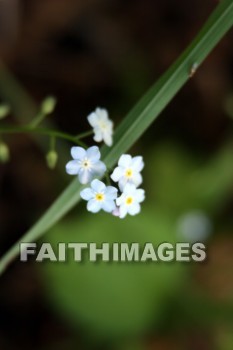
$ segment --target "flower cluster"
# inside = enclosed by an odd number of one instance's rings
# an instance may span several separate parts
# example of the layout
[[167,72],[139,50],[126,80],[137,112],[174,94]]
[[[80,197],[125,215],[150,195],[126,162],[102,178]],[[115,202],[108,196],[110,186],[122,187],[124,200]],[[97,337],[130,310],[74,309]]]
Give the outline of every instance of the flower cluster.
[[[73,159],[66,164],[66,172],[71,175],[77,175],[81,184],[85,185],[90,183],[90,187],[83,189],[80,193],[81,198],[87,201],[87,210],[93,213],[96,213],[102,210],[120,218],[124,218],[127,214],[131,215],[135,215],[139,213],[141,209],[140,205],[146,196],[144,190],[138,188],[142,181],[142,177],[141,172],[144,167],[144,163],[141,156],[133,157],[127,154],[123,154],[120,158],[117,166],[112,173],[110,177],[112,181],[118,184],[120,194],[118,197],[118,189],[114,186],[106,186],[103,182],[98,179],[107,173],[107,167],[101,159],[100,149],[96,146],[92,146],[86,150],[82,147],[71,147],[71,155]],[[113,123],[108,117],[108,112],[104,109],[98,108],[87,117],[88,121],[93,128],[94,134],[94,140],[97,142],[104,141],[108,146],[112,146]]]
[[111,179],[115,182],[118,182],[118,184],[121,194],[116,200],[116,204],[119,211],[116,211],[112,214],[119,215],[120,218],[124,218],[127,214],[134,215],[138,214],[140,211],[140,204],[145,198],[145,191],[142,189],[138,189],[138,187],[142,182],[142,177],[141,172],[144,167],[144,163],[141,156],[132,157],[127,154],[123,154],[120,158],[118,162],[118,166],[116,167],[111,175]]
[[96,177],[102,177],[106,171],[106,166],[100,159],[100,152],[98,146],[92,146],[86,150],[81,147],[71,147],[71,154],[74,159],[67,163],[66,168],[67,173],[71,175],[77,175],[81,184],[86,184],[90,183],[90,187],[83,189],[80,193],[81,198],[87,201],[87,210],[93,213],[98,213],[101,209],[116,216],[123,218],[128,214],[135,215],[140,212],[140,203],[144,200],[145,196],[144,190],[136,188],[142,183],[141,169],[142,171],[144,164],[141,156],[133,157],[129,155],[122,155],[119,160],[118,165],[111,174],[111,178],[113,181],[118,183],[121,194],[118,197],[118,189],[113,186],[107,186]]

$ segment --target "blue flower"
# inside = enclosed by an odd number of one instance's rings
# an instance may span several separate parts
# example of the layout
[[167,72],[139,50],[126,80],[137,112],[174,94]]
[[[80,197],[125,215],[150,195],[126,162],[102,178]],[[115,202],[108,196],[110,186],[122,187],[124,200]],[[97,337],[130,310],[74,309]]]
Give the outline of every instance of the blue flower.
[[117,190],[115,187],[111,186],[106,186],[104,183],[97,179],[96,179],[91,182],[91,187],[83,190],[80,193],[81,198],[87,201],[88,201],[87,206],[87,210],[93,213],[98,213],[101,209],[105,211],[110,213],[116,209],[115,199],[117,198]]
[[81,184],[86,184],[90,182],[93,178],[100,177],[104,174],[106,170],[106,166],[100,159],[101,155],[98,146],[92,146],[86,150],[81,147],[71,147],[71,153],[73,160],[69,161],[66,165],[66,172],[70,175],[78,175],[79,180]]

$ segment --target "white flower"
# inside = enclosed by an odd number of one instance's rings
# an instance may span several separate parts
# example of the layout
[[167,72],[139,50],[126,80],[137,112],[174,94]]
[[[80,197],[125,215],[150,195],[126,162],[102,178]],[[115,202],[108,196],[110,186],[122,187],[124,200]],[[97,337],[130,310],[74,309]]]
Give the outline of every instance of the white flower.
[[91,187],[83,190],[80,193],[81,198],[88,201],[87,206],[87,210],[93,213],[97,213],[98,212],[102,209],[105,211],[110,213],[110,212],[114,211],[116,207],[115,200],[117,197],[117,190],[115,187],[111,186],[107,186],[102,182],[97,179],[96,179],[91,182]]
[[112,140],[113,128],[113,123],[108,117],[108,113],[106,109],[98,108],[96,108],[96,110],[90,114],[87,118],[89,123],[93,128],[94,132],[94,140],[97,142],[101,142],[102,140],[107,144],[105,145],[111,146],[113,142]]
[[74,160],[69,161],[66,165],[66,172],[71,175],[78,175],[79,180],[81,184],[86,184],[90,182],[94,177],[98,177],[103,175],[106,171],[106,167],[104,163],[100,159],[101,155],[98,146],[92,146],[86,150],[81,147],[71,147],[71,154]]
[[116,167],[111,175],[111,179],[115,182],[118,182],[120,188],[122,192],[124,188],[124,187],[127,183],[134,184],[137,188],[142,182],[142,177],[140,173],[144,166],[143,158],[141,156],[131,157],[131,156],[127,154],[123,154],[120,158],[118,164],[118,166]]
[[134,216],[135,215],[139,213],[141,209],[140,204],[145,198],[145,191],[142,189],[137,189],[135,185],[133,184],[126,184],[124,188],[124,190],[121,196],[120,197],[116,199],[116,203],[119,207],[120,213],[119,218],[124,218],[127,214],[127,213]]

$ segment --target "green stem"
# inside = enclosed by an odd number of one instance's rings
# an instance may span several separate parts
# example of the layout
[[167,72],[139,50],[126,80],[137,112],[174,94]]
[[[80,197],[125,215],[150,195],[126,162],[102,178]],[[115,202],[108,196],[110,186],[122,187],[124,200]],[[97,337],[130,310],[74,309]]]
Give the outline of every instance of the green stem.
[[49,129],[45,128],[33,128],[29,126],[18,127],[14,126],[15,127],[7,126],[1,126],[0,129],[0,134],[19,134],[23,133],[30,134],[34,134],[45,135],[57,138],[66,139],[64,140],[70,141],[83,147],[87,147],[86,146],[82,141],[80,141],[78,136],[73,136],[63,132],[56,130]]
[[89,130],[89,131],[82,133],[76,136],[79,140],[87,137],[92,135],[93,134],[93,130]]
[[50,151],[55,151],[56,145],[56,137],[54,136],[50,136]]
[[[136,105],[126,117],[117,129],[115,133],[114,142],[114,146],[110,148],[105,147],[101,150],[102,158],[108,168],[111,168],[116,162],[121,154],[128,150],[146,130],[187,81],[192,77],[198,67],[201,63],[217,44],[233,24],[233,0],[222,0],[210,17],[196,38],[180,57],[172,66],[146,94]],[[25,235],[17,242],[13,246],[1,259],[0,264],[0,274],[2,274],[19,253],[19,244],[22,242],[34,242],[41,237],[71,209],[80,201],[80,191],[81,187],[75,179],[71,183],[45,213]]]
[[111,181],[108,169],[105,175],[106,182],[109,187],[111,185]]
[[29,127],[31,128],[35,128],[40,124],[41,124],[44,119],[45,119],[47,115],[43,113],[40,111],[33,120],[29,123]]

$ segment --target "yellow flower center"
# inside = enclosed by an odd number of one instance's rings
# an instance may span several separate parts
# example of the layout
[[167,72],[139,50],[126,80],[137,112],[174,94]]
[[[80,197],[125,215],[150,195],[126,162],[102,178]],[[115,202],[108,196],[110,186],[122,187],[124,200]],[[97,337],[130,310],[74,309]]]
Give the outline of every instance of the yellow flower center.
[[82,166],[87,169],[90,167],[90,161],[88,159],[84,159],[82,163]]
[[98,193],[95,195],[95,199],[98,201],[103,201],[104,199],[104,194],[100,193]]
[[99,126],[100,126],[101,129],[105,130],[107,128],[107,124],[104,122],[100,122]]
[[132,169],[127,169],[125,173],[125,175],[127,178],[131,178],[133,174],[133,173]]
[[127,197],[126,199],[126,203],[127,205],[131,205],[133,201],[133,198],[131,197]]

